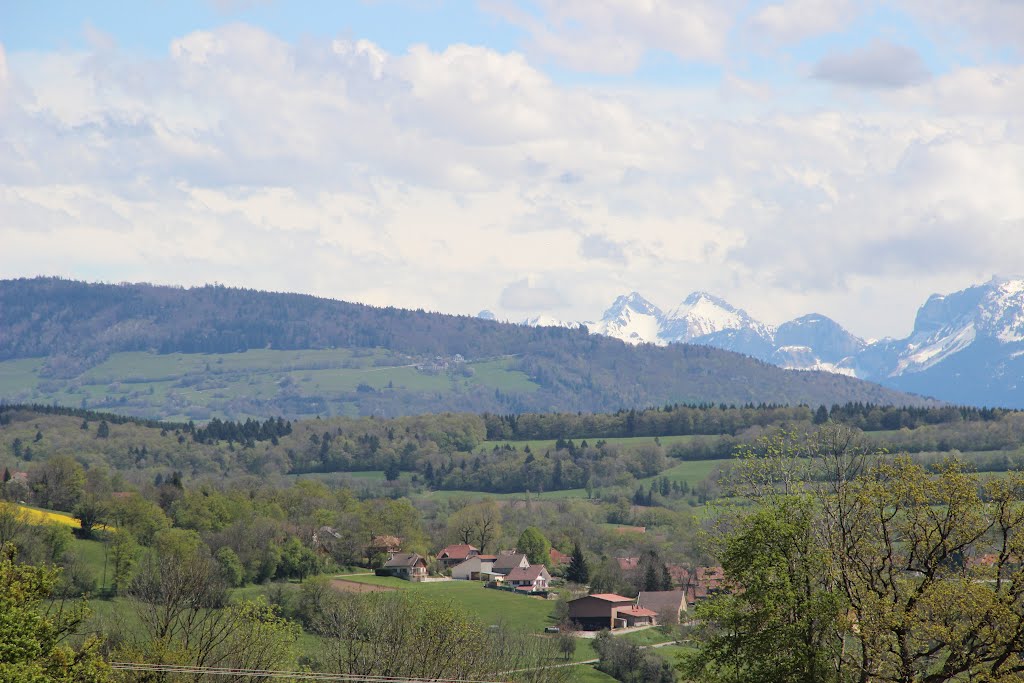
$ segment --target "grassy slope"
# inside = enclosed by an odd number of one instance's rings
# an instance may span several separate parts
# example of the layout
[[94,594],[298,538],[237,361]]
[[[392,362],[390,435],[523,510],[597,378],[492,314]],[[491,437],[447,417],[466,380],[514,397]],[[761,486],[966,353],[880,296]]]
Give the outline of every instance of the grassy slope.
[[358,576],[341,577],[352,581],[386,586],[421,593],[438,599],[452,602],[486,621],[501,621],[512,627],[538,632],[554,623],[552,616],[554,602],[485,588],[479,582],[459,581],[413,583],[390,577]]
[[[288,391],[302,396],[322,396],[329,401],[354,392],[361,383],[377,390],[453,393],[474,385],[513,393],[529,393],[539,389],[524,373],[508,369],[509,361],[500,359],[470,363],[472,377],[422,373],[412,366],[412,360],[381,349],[341,349],[285,351],[265,349],[226,354],[155,354],[143,352],[117,352],[102,363],[70,381],[52,381],[40,376],[43,359],[19,359],[0,362],[0,397],[11,401],[52,403],[115,410],[125,405],[168,420],[187,420],[188,406],[208,407],[236,399],[270,400]],[[235,418],[266,416],[235,414]],[[226,417],[222,411],[214,410],[212,415]]]

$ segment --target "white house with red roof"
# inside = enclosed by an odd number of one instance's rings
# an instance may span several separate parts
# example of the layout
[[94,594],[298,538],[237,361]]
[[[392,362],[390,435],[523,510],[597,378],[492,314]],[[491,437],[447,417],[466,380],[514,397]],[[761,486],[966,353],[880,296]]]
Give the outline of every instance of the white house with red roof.
[[497,557],[493,555],[480,555],[479,554],[470,557],[451,568],[451,575],[453,579],[466,580],[484,580],[489,578],[493,575],[492,571],[494,563]]
[[505,577],[503,583],[505,585],[514,587],[518,590],[533,592],[547,590],[551,578],[544,565],[540,564],[536,565],[531,565],[525,568],[521,567],[514,567]]
[[443,548],[437,555],[438,561],[446,568],[455,566],[463,562],[468,558],[479,554],[479,549],[469,544],[454,544]]

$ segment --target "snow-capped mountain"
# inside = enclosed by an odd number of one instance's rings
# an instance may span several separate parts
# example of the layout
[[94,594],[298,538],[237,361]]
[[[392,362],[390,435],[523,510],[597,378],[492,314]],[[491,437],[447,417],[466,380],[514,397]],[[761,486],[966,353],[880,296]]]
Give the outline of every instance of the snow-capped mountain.
[[546,314],[543,314],[525,319],[519,324],[532,327],[562,327],[572,329],[580,328],[581,323],[572,321],[566,321]]
[[993,279],[987,283],[946,295],[932,295],[919,310],[912,334],[904,340],[885,340],[869,347],[857,357],[857,376],[920,393],[929,393],[951,401],[975,404],[1024,407],[1024,279]]
[[607,310],[599,321],[585,323],[592,333],[618,338],[631,344],[647,343],[664,344],[659,334],[664,315],[660,309],[636,292],[627,295],[619,296]]
[[[706,292],[698,291],[690,294],[677,306],[667,313],[635,291],[618,297],[599,320],[583,323],[591,333],[614,337],[631,344],[648,343],[660,345],[685,342],[712,346],[744,354],[785,367],[800,369],[824,369],[852,375],[852,370],[833,368],[836,362],[847,355],[845,348],[864,344],[825,316],[807,316],[784,325],[789,343],[807,346],[807,350],[796,355],[779,354],[775,329],[722,299]],[[568,327],[578,325],[544,315],[526,320],[523,324]]]
[[690,342],[699,338],[729,330],[745,330],[765,339],[771,339],[772,331],[768,326],[754,319],[743,310],[735,308],[723,299],[704,292],[699,291],[690,294],[663,319],[659,335],[661,339],[667,342]]
[[[705,292],[693,292],[667,314],[636,292],[618,297],[600,320],[584,323],[592,333],[615,337],[630,343],[668,344],[681,342],[708,345],[745,354],[785,368],[826,371],[859,377],[903,390],[933,396],[956,403],[1024,407],[1024,279],[997,279],[950,294],[931,296],[919,310],[912,334],[905,339],[886,339],[868,342],[854,335],[826,316],[811,313],[773,328],[723,300]],[[526,324],[555,324],[568,327],[576,325],[541,315]]]

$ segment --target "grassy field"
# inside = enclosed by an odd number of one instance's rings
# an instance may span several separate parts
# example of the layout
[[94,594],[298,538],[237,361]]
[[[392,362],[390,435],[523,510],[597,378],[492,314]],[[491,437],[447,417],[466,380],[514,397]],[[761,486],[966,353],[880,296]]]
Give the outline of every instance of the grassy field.
[[[601,439],[607,443],[626,447],[633,447],[651,444],[658,442],[665,447],[678,443],[686,443],[698,438],[714,438],[710,437],[687,435],[678,435],[674,436],[650,437],[612,437],[603,439],[595,438],[573,439],[578,446],[582,441],[587,441],[588,445],[594,446]],[[519,450],[523,450],[528,446],[533,451],[542,453],[546,450],[554,450],[556,440],[526,440],[514,441],[504,440],[486,441],[478,449],[490,450],[497,446],[511,445]]]
[[555,602],[485,588],[479,582],[457,581],[414,583],[391,577],[379,577],[371,575],[351,575],[339,577],[347,580],[420,593],[455,604],[485,620],[499,621],[510,627],[538,632],[554,623],[552,616]]
[[67,406],[140,412],[170,420],[187,420],[190,416],[249,417],[265,418],[224,409],[236,401],[271,401],[291,396],[324,398],[330,414],[353,412],[349,397],[361,386],[377,391],[453,393],[479,387],[513,393],[529,393],[540,388],[523,373],[510,368],[511,359],[497,359],[468,363],[466,373],[428,373],[415,367],[420,360],[381,349],[276,350],[266,349],[227,354],[203,354],[127,352],[113,354],[100,364],[69,380],[55,380],[41,376],[43,359],[23,359],[0,362],[0,399],[21,402],[56,403]]

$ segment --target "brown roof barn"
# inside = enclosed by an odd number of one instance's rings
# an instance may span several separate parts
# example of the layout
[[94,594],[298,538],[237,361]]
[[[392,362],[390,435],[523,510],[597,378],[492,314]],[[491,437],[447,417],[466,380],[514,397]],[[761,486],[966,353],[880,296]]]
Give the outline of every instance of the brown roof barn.
[[624,625],[624,620],[617,615],[618,609],[632,609],[634,599],[615,594],[593,594],[569,601],[569,618],[584,630],[590,630],[613,629]]

